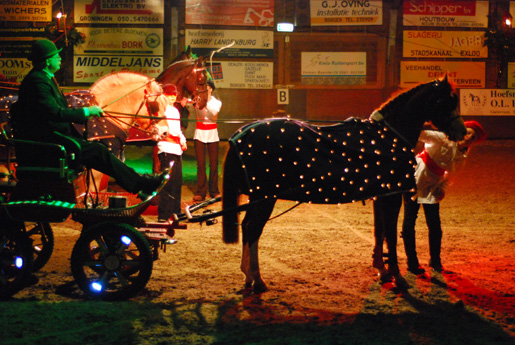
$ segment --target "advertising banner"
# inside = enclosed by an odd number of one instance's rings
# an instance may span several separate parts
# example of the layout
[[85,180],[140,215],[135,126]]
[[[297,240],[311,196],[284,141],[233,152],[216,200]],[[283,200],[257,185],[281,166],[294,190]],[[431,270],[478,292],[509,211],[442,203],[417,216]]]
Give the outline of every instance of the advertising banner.
[[35,1],[21,0],[2,0],[0,3],[0,21],[18,21],[41,22],[48,22],[52,21],[52,0],[39,0]]
[[366,52],[302,52],[301,57],[301,70],[302,84],[311,85],[362,85],[366,83]]
[[186,0],[186,24],[228,25],[243,26],[248,26],[271,27],[274,25],[274,0]]
[[140,28],[116,28],[82,27],[76,29],[86,35],[86,42],[74,47],[74,82],[81,83],[92,83],[103,76],[116,71],[127,70],[144,74],[150,77],[157,77],[163,70],[163,54],[162,29]]
[[216,57],[259,58],[273,58],[274,38],[274,32],[269,30],[218,30],[186,29],[186,46],[191,46],[193,53],[199,56],[209,56],[212,52],[229,45],[233,42],[236,42],[233,46],[216,53]]
[[221,62],[214,62],[213,65],[207,64],[208,69],[215,82],[216,88],[249,89],[271,89],[273,86],[273,62],[257,62],[239,61],[235,62],[223,61]]
[[344,1],[310,0],[311,26],[332,26],[339,25],[343,26],[358,25],[382,25],[383,21],[383,10],[382,1],[375,1],[371,0],[363,1]]
[[403,2],[403,26],[410,26],[448,27],[486,28],[488,28],[489,1],[474,1],[438,0],[408,0]]
[[488,47],[484,46],[484,31],[410,31],[408,30],[403,32],[403,57],[424,58],[488,58]]
[[515,91],[503,89],[460,89],[460,115],[472,115],[511,116],[515,115]]
[[410,88],[415,86],[420,83],[428,82],[443,77],[447,74],[449,80],[455,84],[456,88],[485,88],[485,62],[471,62],[449,61],[433,61],[429,62],[413,61],[402,61],[401,64],[400,86],[403,88]]
[[74,15],[75,23],[121,24],[164,24],[164,1],[160,0],[103,0],[75,0]]

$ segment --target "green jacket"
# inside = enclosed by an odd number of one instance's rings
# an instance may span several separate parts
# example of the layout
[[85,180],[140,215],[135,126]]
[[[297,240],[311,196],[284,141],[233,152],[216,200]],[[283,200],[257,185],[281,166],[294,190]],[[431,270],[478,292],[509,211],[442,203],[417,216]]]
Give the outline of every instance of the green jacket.
[[80,137],[80,135],[72,125],[72,123],[85,123],[87,119],[83,108],[70,108],[65,97],[60,90],[57,85],[46,73],[40,70],[32,69],[22,82],[19,89],[19,94],[18,101],[11,107],[11,113],[15,138],[38,141],[53,142],[53,132],[55,131],[67,136],[74,137]]

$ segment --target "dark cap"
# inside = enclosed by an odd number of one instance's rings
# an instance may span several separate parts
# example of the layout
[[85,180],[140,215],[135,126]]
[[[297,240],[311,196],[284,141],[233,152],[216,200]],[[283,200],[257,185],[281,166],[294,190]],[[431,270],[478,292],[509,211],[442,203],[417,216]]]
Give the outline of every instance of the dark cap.
[[30,61],[37,62],[49,58],[58,53],[63,49],[58,49],[53,42],[47,39],[41,39],[33,41],[31,53],[28,58]]
[[213,80],[211,79],[210,78],[207,82],[207,86],[208,85],[213,89],[211,90],[215,90],[216,86],[215,88],[215,84]]

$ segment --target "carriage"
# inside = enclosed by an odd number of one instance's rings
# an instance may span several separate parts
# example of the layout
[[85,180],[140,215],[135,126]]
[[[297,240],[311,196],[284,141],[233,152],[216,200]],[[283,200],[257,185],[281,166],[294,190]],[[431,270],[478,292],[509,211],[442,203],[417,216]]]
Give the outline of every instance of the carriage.
[[[185,229],[186,225],[178,220],[163,223],[147,221],[141,216],[154,201],[169,177],[166,173],[160,187],[151,195],[123,193],[111,193],[91,187],[90,171],[80,165],[80,151],[74,149],[74,142],[63,135],[58,143],[45,143],[13,138],[7,123],[2,123],[1,133],[2,145],[7,156],[7,171],[1,174],[10,178],[0,185],[0,299],[8,298],[26,286],[34,272],[42,268],[50,258],[53,250],[54,238],[50,223],[60,223],[70,218],[82,225],[81,233],[73,248],[71,258],[71,271],[76,282],[85,295],[91,298],[105,300],[123,300],[137,295],[146,285],[151,275],[153,263],[171,241],[176,229]],[[165,102],[160,84],[174,83],[181,93],[187,93],[200,107],[205,106],[207,73],[202,58],[193,59],[187,54],[182,54],[155,80],[140,74],[128,72],[114,73],[98,80],[89,91],[74,91],[68,98],[69,103],[82,106],[93,100],[102,107],[107,115],[96,122],[90,121],[82,130],[90,140],[101,140],[116,153],[129,137],[130,130],[137,130],[136,136],[148,139],[159,134],[160,109],[164,108]],[[209,201],[195,207],[204,207],[215,201]],[[15,169],[12,160],[14,155],[16,162]]]

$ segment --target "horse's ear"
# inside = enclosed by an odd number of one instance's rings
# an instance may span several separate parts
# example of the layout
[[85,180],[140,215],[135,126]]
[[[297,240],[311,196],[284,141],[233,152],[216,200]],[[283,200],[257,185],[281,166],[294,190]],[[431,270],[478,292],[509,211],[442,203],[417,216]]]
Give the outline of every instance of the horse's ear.
[[188,45],[184,53],[185,53],[185,55],[189,58],[191,58],[191,47],[192,46]]

